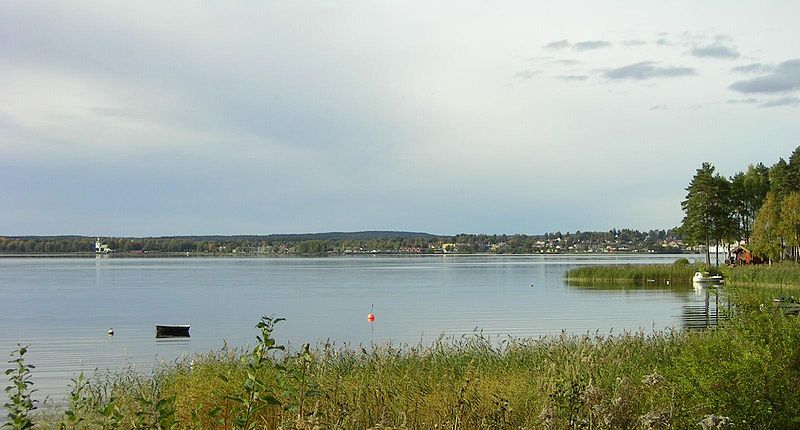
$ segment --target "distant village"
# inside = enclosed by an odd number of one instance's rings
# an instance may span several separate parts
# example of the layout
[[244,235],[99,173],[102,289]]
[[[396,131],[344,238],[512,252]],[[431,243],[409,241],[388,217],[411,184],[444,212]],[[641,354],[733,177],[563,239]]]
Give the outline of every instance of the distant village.
[[541,235],[484,235],[462,234],[454,236],[410,235],[403,237],[383,237],[377,231],[372,238],[347,238],[346,233],[332,238],[324,234],[308,235],[298,238],[250,237],[218,237],[213,240],[204,237],[190,238],[110,238],[105,241],[96,240],[94,248],[96,254],[122,253],[131,254],[181,253],[213,255],[338,255],[379,254],[519,254],[625,253],[660,254],[698,253],[704,251],[703,246],[688,246],[673,230],[652,230],[646,233],[627,229],[619,230],[613,229],[607,232],[548,233]]

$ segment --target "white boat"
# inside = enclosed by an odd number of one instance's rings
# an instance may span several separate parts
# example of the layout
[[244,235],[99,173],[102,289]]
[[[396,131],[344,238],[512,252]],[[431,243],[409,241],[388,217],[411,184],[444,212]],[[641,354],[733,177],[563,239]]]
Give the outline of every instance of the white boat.
[[694,275],[692,279],[693,283],[697,283],[701,284],[706,283],[706,284],[711,283],[721,283],[723,279],[721,275],[711,275],[707,273],[697,271]]

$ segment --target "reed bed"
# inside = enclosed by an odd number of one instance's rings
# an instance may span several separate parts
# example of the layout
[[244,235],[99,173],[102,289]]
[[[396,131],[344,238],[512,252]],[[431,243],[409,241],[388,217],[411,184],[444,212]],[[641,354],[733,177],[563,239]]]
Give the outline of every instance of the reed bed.
[[726,279],[741,284],[761,284],[781,286],[800,286],[800,264],[792,262],[779,262],[781,263],[727,267],[724,272]]
[[148,376],[131,371],[96,375],[86,380],[76,377],[66,411],[37,416],[36,428],[95,429],[388,429],[643,429],[698,428],[698,423],[725,425],[732,423],[741,428],[799,428],[800,417],[800,323],[763,304],[769,299],[751,292],[737,294],[736,313],[714,330],[678,332],[566,335],[534,339],[490,339],[478,333],[453,339],[442,339],[430,345],[382,345],[369,348],[341,348],[327,344],[285,352],[271,337],[275,320],[265,319],[256,349],[244,351],[222,350],[166,366]]
[[592,284],[613,282],[617,283],[640,284],[651,283],[665,285],[669,280],[669,284],[691,284],[694,273],[698,271],[709,271],[708,269],[699,265],[681,261],[680,264],[656,265],[615,265],[589,266],[572,269],[566,273],[566,278],[570,283],[583,284]]

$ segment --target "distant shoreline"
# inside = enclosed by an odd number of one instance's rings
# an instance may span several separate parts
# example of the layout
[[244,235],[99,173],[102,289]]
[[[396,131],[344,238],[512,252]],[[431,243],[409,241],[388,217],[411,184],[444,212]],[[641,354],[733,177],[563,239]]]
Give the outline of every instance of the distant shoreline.
[[98,259],[139,258],[174,258],[178,257],[185,258],[305,258],[340,257],[387,256],[409,257],[444,256],[449,257],[453,256],[464,257],[487,256],[512,257],[517,256],[601,256],[610,257],[622,255],[628,256],[687,255],[696,255],[692,253],[636,253],[632,252],[594,253],[587,252],[571,253],[397,253],[383,252],[312,254],[305,255],[301,254],[251,254],[172,252],[144,253],[120,253],[98,254],[87,252],[81,253],[0,253],[0,259],[5,258],[94,258]]

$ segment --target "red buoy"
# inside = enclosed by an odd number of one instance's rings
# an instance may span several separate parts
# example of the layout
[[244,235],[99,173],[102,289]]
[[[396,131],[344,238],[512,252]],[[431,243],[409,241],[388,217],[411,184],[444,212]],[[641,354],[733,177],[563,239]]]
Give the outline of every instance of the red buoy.
[[373,312],[374,308],[374,304],[371,304],[371,312],[367,315],[367,319],[370,323],[374,321],[375,320],[375,316]]

